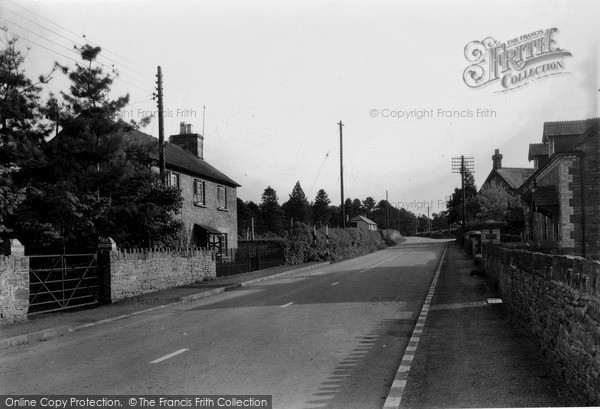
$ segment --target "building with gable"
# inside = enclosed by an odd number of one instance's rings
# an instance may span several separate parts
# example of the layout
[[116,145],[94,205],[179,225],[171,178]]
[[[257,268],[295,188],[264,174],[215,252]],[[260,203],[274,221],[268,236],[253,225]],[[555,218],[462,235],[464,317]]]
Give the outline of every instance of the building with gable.
[[481,187],[488,186],[495,182],[506,190],[512,193],[517,193],[522,184],[533,174],[534,169],[530,168],[502,167],[502,163],[503,155],[499,153],[499,149],[495,149],[495,153],[492,157],[493,167]]
[[551,122],[545,122],[543,128],[542,143],[529,145],[529,159],[534,161],[534,172],[519,189],[527,205],[526,223],[528,239],[532,241],[542,241],[555,243],[561,253],[573,254],[600,260],[600,141],[599,137],[600,117],[582,120]]
[[[237,236],[237,189],[240,185],[206,161],[204,157],[204,136],[192,132],[191,125],[181,122],[179,134],[169,136],[169,142],[165,142],[165,156],[167,184],[180,188],[183,199],[183,205],[179,216],[184,225],[186,245],[193,247],[206,248],[220,252],[224,252],[230,249],[238,247]],[[150,143],[153,147],[150,156],[157,164],[152,168],[158,172],[158,140],[152,136],[139,131],[129,131],[126,136],[127,141],[142,143]]]
[[377,224],[373,221],[369,219],[364,216],[356,216],[349,221],[349,227],[354,227],[359,229],[376,231],[377,229]]

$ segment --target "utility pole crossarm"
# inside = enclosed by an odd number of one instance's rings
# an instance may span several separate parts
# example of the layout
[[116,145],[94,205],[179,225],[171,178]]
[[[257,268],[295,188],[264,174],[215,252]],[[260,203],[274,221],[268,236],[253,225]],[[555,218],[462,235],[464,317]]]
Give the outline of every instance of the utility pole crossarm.
[[464,229],[466,221],[466,194],[465,190],[466,178],[467,172],[474,173],[474,158],[462,155],[459,157],[452,157],[452,173],[460,173],[461,177],[462,203],[462,225]]

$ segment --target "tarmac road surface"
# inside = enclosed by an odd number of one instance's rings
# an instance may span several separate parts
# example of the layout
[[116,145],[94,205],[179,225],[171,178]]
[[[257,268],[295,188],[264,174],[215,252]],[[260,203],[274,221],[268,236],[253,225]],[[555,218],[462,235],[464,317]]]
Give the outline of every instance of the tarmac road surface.
[[94,327],[44,342],[16,347],[0,352],[0,386],[2,394],[193,394],[197,395],[242,394],[273,395],[274,408],[382,408],[444,249],[445,241],[411,238],[404,244],[319,269],[240,288],[190,304],[177,305]]

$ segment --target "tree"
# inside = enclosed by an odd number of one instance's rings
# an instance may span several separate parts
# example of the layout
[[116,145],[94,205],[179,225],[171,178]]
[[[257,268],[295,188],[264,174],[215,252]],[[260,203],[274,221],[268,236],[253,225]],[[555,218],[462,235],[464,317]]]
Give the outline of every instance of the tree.
[[[472,220],[476,218],[479,211],[479,206],[475,197],[477,194],[477,189],[475,185],[473,175],[467,171],[465,177],[465,183],[464,188],[465,192],[466,206],[465,211],[466,221]],[[448,223],[455,223],[462,222],[463,196],[463,188],[455,188],[454,192],[447,203],[448,217]]]
[[317,194],[312,208],[313,219],[316,226],[319,227],[326,225],[328,225],[331,217],[331,213],[330,206],[331,201],[328,196],[324,189],[320,189]]
[[301,186],[298,180],[289,196],[289,200],[282,205],[285,215],[288,220],[293,219],[294,222],[298,222],[308,224],[312,223],[311,207]]
[[[95,245],[98,236],[112,236],[120,247],[170,246],[181,244],[182,223],[174,216],[183,203],[178,188],[162,186],[156,173],[151,170],[150,144],[130,143],[124,138],[137,124],[123,122],[116,114],[127,104],[128,96],[110,99],[110,89],[115,73],[105,74],[101,68],[92,65],[101,51],[99,47],[84,45],[79,50],[85,65],[77,63],[74,69],[60,66],[71,81],[70,93],[62,93],[64,110],[59,113],[60,135],[43,145],[44,163],[28,168],[34,182],[25,202],[19,211],[16,227],[27,244],[38,248],[45,247],[78,249]],[[48,104],[50,110],[59,105],[52,97]]]
[[26,199],[28,184],[26,166],[43,160],[40,147],[48,133],[50,128],[44,122],[44,111],[40,102],[41,86],[50,80],[54,70],[45,75],[40,75],[35,83],[27,76],[21,65],[25,62],[26,55],[18,48],[18,38],[8,35],[7,29],[0,29],[1,33],[0,44],[2,48],[0,52],[0,242],[9,235],[12,230],[11,216],[18,210],[20,204]]
[[360,215],[363,215],[364,211],[362,203],[358,198],[353,199],[347,198],[344,203],[345,211],[347,218],[350,219]]
[[376,201],[372,197],[368,196],[362,203],[363,207],[367,214],[367,218],[371,218],[371,212],[375,209],[376,205]]
[[282,209],[278,202],[278,198],[275,190],[268,186],[263,193],[261,203],[259,206],[261,214],[263,230],[266,232],[271,232],[281,236],[284,230],[283,226],[284,220],[284,214]]
[[245,236],[247,232],[252,233],[252,226],[254,222],[255,233],[261,233],[262,221],[259,205],[251,201],[245,202],[238,197],[237,200],[238,233],[238,234]]
[[432,214],[431,226],[432,230],[436,231],[437,230],[443,230],[448,229],[447,215],[448,211],[440,211],[442,212]]
[[521,198],[517,195],[508,191],[495,181],[492,181],[492,183],[484,186],[477,195],[476,197],[480,210],[478,218],[482,220],[490,220],[502,221],[506,220],[508,210],[511,208],[515,208],[522,207]]

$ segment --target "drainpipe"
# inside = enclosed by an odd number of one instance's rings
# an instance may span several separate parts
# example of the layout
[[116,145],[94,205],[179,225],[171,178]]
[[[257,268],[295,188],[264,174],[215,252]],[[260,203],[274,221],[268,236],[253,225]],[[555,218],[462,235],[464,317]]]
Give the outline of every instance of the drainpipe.
[[586,226],[585,195],[584,170],[584,163],[585,153],[580,151],[577,155],[579,158],[580,168],[581,198],[581,229],[582,251],[582,257],[586,258]]

